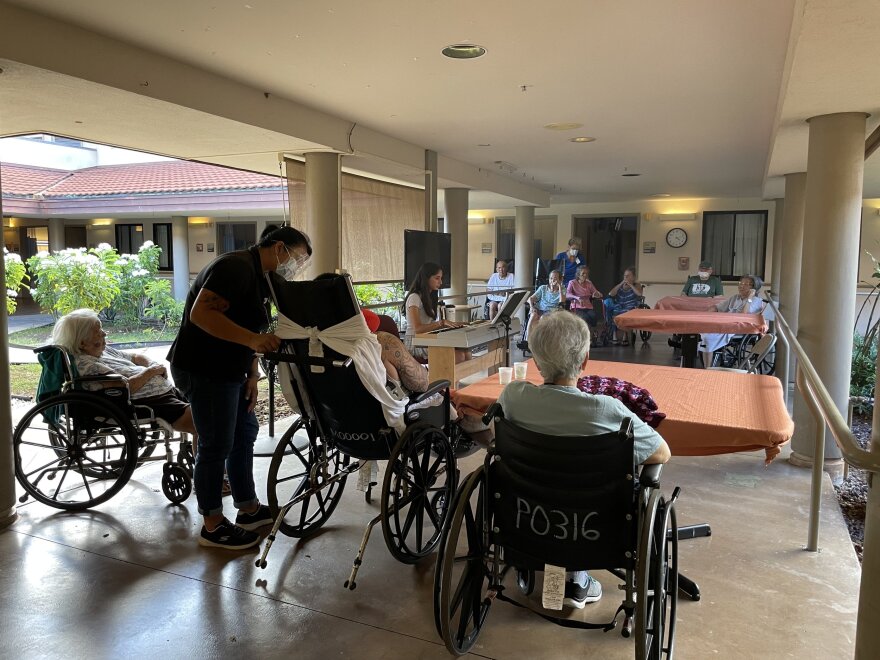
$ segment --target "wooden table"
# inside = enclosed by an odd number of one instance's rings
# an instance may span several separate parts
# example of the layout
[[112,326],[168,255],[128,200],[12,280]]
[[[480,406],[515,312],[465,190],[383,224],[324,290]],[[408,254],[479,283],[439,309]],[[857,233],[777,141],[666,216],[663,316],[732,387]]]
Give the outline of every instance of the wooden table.
[[[686,456],[711,455],[764,449],[767,464],[779,453],[781,446],[792,437],[794,425],[785,407],[780,381],[774,377],[714,371],[590,360],[582,375],[598,375],[622,379],[648,390],[656,401],[659,410],[668,416],[656,428],[669,445],[674,455]],[[453,401],[460,414],[482,415],[500,395],[503,388],[495,375],[453,392]],[[527,380],[537,385],[544,382],[533,360],[528,360]]]
[[694,368],[701,333],[742,334],[763,334],[767,332],[767,323],[762,314],[726,313],[703,311],[635,309],[615,317],[615,324],[620,328],[682,335],[681,339],[682,357],[682,366]]

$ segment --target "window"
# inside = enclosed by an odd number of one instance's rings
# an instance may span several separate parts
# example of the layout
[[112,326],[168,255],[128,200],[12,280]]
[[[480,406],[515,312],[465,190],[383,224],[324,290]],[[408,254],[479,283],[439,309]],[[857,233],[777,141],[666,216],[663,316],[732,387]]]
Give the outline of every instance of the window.
[[153,243],[162,249],[159,259],[159,271],[171,271],[173,268],[172,223],[153,223]]
[[217,223],[218,255],[237,250],[243,250],[251,246],[256,244],[256,224],[252,222],[248,223]]
[[768,211],[714,212],[704,212],[703,216],[702,259],[713,263],[714,272],[724,280],[735,280],[744,275],[756,275],[764,279]]
[[136,254],[144,242],[143,231],[143,224],[115,224],[116,244],[116,248],[119,253]]

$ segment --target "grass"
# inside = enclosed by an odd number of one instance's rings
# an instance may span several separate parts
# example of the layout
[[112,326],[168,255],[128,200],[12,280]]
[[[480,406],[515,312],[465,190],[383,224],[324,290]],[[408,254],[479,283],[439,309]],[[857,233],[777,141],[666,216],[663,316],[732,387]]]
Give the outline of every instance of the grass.
[[33,398],[35,397],[41,369],[41,365],[32,363],[33,364],[14,364],[10,365],[11,394],[18,396]]
[[[168,341],[173,341],[177,333],[177,328],[169,328],[161,332],[158,328],[147,326],[132,327],[118,326],[109,322],[104,322],[103,326],[108,333],[108,343],[122,343]],[[49,325],[17,331],[9,335],[9,343],[23,346],[36,347],[49,343],[54,325]]]

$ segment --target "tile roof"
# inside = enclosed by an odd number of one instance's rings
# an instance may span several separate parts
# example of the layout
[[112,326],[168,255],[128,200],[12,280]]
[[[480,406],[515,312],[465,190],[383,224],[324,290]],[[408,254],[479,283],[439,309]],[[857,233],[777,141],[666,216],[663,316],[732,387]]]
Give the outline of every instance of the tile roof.
[[0,169],[0,181],[3,196],[12,197],[26,197],[33,196],[69,175],[69,171],[46,168],[8,164],[1,164]]
[[41,192],[44,198],[75,198],[125,195],[191,193],[270,189],[282,187],[282,180],[278,177],[187,161],[165,161],[161,162],[92,167],[71,172],[8,164],[2,164],[2,181],[3,195],[35,195]]

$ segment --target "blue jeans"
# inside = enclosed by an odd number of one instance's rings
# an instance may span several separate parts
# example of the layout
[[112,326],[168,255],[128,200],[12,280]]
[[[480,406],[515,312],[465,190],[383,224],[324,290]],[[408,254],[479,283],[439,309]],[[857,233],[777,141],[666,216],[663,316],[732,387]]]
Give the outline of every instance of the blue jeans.
[[255,414],[247,410],[249,403],[244,397],[244,379],[240,382],[223,381],[177,369],[172,366],[172,375],[176,385],[191,403],[193,418],[199,436],[194,475],[194,481],[199,513],[205,516],[223,514],[222,494],[224,467],[228,476],[235,508],[250,509],[258,504],[253,477],[253,450],[259,427]]

